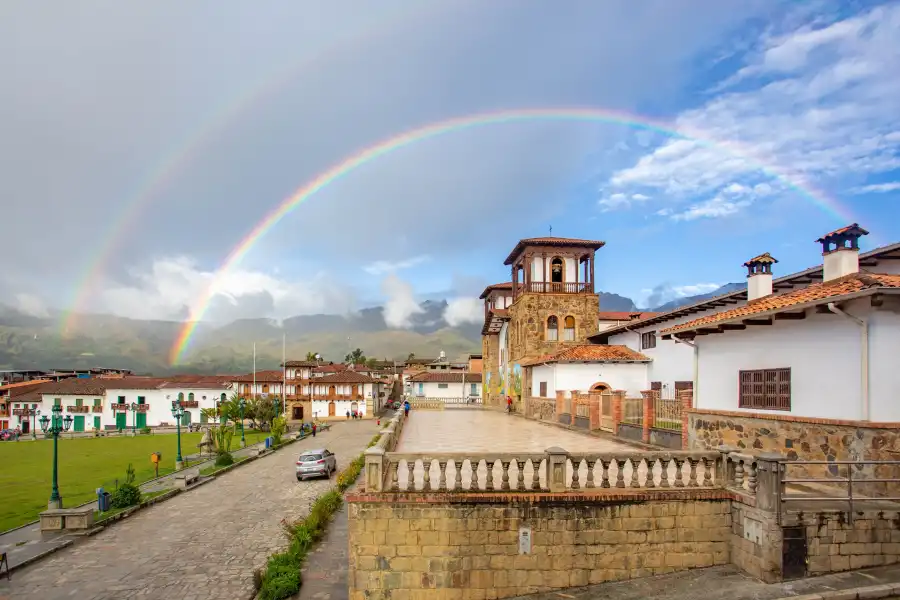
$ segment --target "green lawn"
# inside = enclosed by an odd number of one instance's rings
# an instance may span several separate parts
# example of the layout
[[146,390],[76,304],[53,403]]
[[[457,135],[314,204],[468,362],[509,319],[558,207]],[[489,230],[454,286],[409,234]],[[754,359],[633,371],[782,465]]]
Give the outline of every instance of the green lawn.
[[[163,475],[174,471],[176,452],[176,434],[155,434],[129,437],[59,439],[59,488],[65,507],[72,507],[96,498],[96,488],[102,486],[110,492],[115,488],[115,479],[123,482],[128,463],[133,464],[138,484],[156,476],[149,455],[157,451],[162,452],[159,474]],[[53,440],[40,440],[35,442],[1,442],[0,448],[0,532],[37,519],[40,512],[46,509],[51,490]],[[182,453],[195,452],[202,433],[182,433]]]

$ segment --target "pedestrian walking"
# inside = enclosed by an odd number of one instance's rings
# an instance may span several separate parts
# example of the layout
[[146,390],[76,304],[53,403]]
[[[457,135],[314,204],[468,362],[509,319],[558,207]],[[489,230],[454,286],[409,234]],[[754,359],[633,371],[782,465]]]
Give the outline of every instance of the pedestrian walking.
[[317,424],[314,422],[312,425],[312,436],[314,437],[316,436],[317,428]]
[[510,413],[512,412],[512,401],[511,396],[507,396],[507,412]]
[[410,404],[408,400],[404,402],[404,409],[405,417],[408,417],[410,408]]

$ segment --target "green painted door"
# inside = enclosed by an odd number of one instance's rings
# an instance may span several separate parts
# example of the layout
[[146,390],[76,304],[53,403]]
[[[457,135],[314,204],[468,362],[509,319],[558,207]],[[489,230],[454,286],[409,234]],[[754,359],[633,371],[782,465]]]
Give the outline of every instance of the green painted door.
[[116,412],[116,428],[121,430],[127,428],[127,413],[123,411]]
[[142,428],[147,426],[147,413],[137,412],[136,423],[137,428]]
[[85,418],[82,414],[74,417],[73,428],[75,432],[83,432],[85,429]]
[[99,430],[101,425],[101,418],[98,416],[94,416],[93,421],[93,428]]
[[186,427],[190,426],[191,422],[191,415],[190,411],[185,411],[183,416],[182,419],[182,424],[181,422],[182,427]]

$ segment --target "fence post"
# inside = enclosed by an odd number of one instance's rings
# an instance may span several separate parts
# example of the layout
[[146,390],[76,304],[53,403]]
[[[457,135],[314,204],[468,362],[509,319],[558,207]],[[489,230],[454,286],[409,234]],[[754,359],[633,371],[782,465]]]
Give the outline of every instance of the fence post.
[[650,438],[650,429],[655,423],[655,400],[658,396],[659,392],[655,390],[641,391],[643,402],[642,433],[642,441],[649,444]]
[[612,426],[614,434],[618,435],[618,429],[619,423],[623,421],[623,408],[626,392],[625,390],[616,390],[612,392],[612,405],[611,409],[612,421]]
[[602,396],[598,393],[588,393],[589,427],[590,430],[597,430],[601,428],[601,408]]
[[756,506],[760,509],[772,512],[778,512],[781,504],[781,476],[780,461],[784,461],[784,456],[778,453],[762,453],[755,456],[757,468]]
[[552,447],[545,450],[547,470],[545,477],[550,492],[562,492],[566,491],[566,470],[568,458],[568,454],[566,450],[558,447]]
[[693,389],[687,390],[680,390],[678,399],[681,401],[681,420],[682,450],[686,450],[689,449],[689,411],[692,407],[693,395]]
[[384,481],[384,466],[385,450],[376,446],[367,449],[364,454],[365,456],[365,487],[367,492],[381,492]]
[[557,420],[559,415],[563,413],[565,402],[565,392],[557,389],[556,394],[556,410]]

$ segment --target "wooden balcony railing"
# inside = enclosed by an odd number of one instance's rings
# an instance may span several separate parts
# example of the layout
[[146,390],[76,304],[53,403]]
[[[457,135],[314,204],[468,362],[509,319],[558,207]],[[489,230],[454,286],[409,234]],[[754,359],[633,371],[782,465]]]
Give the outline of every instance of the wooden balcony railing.
[[85,413],[89,412],[89,406],[85,405],[77,406],[79,405],[68,405],[65,410],[70,413]]
[[527,291],[534,293],[546,293],[567,294],[588,293],[592,293],[592,284],[583,282],[529,282],[531,283],[520,285],[519,293]]
[[186,400],[181,403],[184,408],[195,408],[199,407],[199,401],[195,400]]
[[351,394],[321,394],[313,393],[313,400],[347,400],[362,401],[366,399],[366,397],[360,394],[353,395]]
[[102,413],[103,411],[103,406],[101,405],[93,405],[91,408],[91,412],[96,413]]

